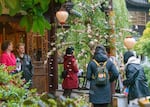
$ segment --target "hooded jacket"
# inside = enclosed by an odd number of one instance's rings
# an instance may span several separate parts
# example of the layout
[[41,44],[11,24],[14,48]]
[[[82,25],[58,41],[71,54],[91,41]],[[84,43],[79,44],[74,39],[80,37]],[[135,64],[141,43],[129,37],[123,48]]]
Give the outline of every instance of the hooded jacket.
[[119,74],[118,71],[113,63],[114,62],[112,62],[109,60],[105,51],[101,49],[97,50],[96,49],[96,53],[95,51],[93,59],[95,59],[98,63],[107,61],[106,66],[107,69],[111,75],[110,76],[110,82],[108,82],[105,86],[96,86],[95,80],[93,79],[92,78],[93,75],[95,75],[97,66],[95,62],[92,60],[89,62],[87,69],[87,78],[90,82],[89,98],[90,102],[92,102],[94,104],[101,104],[110,103],[111,101],[111,88],[110,83],[111,82],[117,79]]
[[64,61],[63,65],[64,63],[64,68],[67,72],[67,76],[68,77],[64,78],[62,85],[62,88],[65,89],[74,89],[78,88],[78,78],[77,74],[79,70],[78,71],[77,61],[76,63],[76,58],[71,54],[66,54],[64,57]]
[[148,85],[146,80],[146,76],[145,76],[143,67],[140,64],[140,60],[135,57],[136,56],[133,56],[129,57],[129,58],[125,66],[126,76],[127,79],[123,81],[123,85],[129,88],[129,90],[128,99],[131,100],[138,98],[145,97],[149,95],[150,95],[149,88],[148,90]]

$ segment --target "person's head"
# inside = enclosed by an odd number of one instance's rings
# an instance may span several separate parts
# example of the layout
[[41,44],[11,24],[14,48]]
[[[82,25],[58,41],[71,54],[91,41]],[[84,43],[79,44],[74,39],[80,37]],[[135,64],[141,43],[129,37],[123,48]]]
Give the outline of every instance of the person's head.
[[1,46],[1,50],[4,51],[10,51],[10,53],[13,49],[13,43],[10,41],[7,40],[3,42]]
[[126,64],[127,63],[129,58],[135,55],[134,54],[132,51],[128,51],[124,53],[124,64]]
[[95,52],[93,58],[94,59],[95,59],[99,62],[103,62],[107,60],[108,59],[106,49],[103,45],[99,45],[95,48]]
[[18,53],[20,54],[24,54],[25,52],[25,44],[23,43],[19,43],[16,48]]
[[68,47],[66,50],[66,54],[73,54],[74,48],[72,47]]
[[98,45],[95,49],[95,53],[99,52],[97,51],[103,51],[106,55],[107,51],[106,53],[106,48],[102,45]]

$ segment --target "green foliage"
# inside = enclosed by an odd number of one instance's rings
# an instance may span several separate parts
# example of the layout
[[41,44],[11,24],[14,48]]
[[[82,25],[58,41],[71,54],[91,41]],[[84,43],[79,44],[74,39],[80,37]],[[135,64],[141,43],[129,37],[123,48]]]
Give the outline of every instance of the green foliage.
[[80,18],[75,15],[70,15],[68,21],[68,22],[71,27],[71,28],[65,31],[64,29],[58,29],[57,38],[58,38],[57,41],[58,47],[62,49],[58,50],[63,54],[64,51],[66,47],[70,45],[74,46],[75,50],[75,54],[77,57],[79,63],[79,67],[85,70],[86,70],[86,63],[90,60],[92,52],[92,48],[91,48],[89,43],[92,42],[94,42],[95,46],[100,43],[106,44],[105,40],[105,36],[107,36],[110,30],[110,27],[106,19],[106,17],[105,13],[101,11],[100,6],[100,2],[97,0],[92,1],[86,0],[84,2],[80,1],[76,1],[75,4],[74,9],[81,13],[82,14],[82,18],[81,16]]
[[21,78],[21,72],[16,74],[11,75],[11,74],[8,73],[8,69],[4,68],[6,67],[2,65],[0,65],[0,107],[70,107],[68,106],[75,107],[87,107],[88,105],[84,97],[80,97],[80,99],[78,98],[79,99],[73,98],[75,99],[68,99],[70,98],[65,99],[64,97],[60,98],[47,93],[38,94],[35,89],[28,90],[27,88],[29,87],[28,83],[26,84],[25,85]]
[[[4,67],[5,66],[1,66],[0,69],[0,83],[3,84],[7,84],[11,79],[11,77],[8,73],[4,72],[3,73]],[[7,78],[6,79],[6,77],[7,77]]]
[[11,2],[8,0],[4,0],[4,3],[3,0],[0,0],[0,10],[1,14],[3,9],[2,7],[2,4],[4,4],[5,8],[7,8],[9,11],[8,15],[9,14],[11,16],[15,16],[17,14],[21,14],[22,16],[22,18],[20,22],[21,26],[21,27],[25,28],[27,32],[32,31],[37,33],[41,33],[39,34],[43,35],[45,30],[49,30],[51,27],[50,28],[50,23],[45,19],[44,14],[48,9],[49,7],[50,0],[12,0]]
[[149,89],[150,87],[150,67],[146,66],[144,66],[144,71],[146,75],[146,77],[148,81]]
[[142,36],[141,36],[135,45],[134,49],[136,50],[138,54],[141,54],[146,55],[150,57],[150,53],[149,55],[150,51],[150,46],[149,48],[150,44],[150,22],[148,22]]
[[59,3],[57,2],[62,3],[63,3],[67,0],[55,0],[55,2]]
[[20,22],[20,26],[26,29],[27,32],[29,32],[32,26],[32,21],[33,23],[32,15],[31,17],[29,16],[23,16]]
[[[123,0],[113,0],[113,5],[114,11],[111,12],[111,14],[105,14],[105,13],[102,8],[101,3],[105,2],[105,8],[109,8],[109,0],[74,0],[74,5],[75,3],[74,9],[78,11],[83,16],[79,17],[78,17],[74,14],[70,15],[67,23],[69,24],[71,28],[66,30],[64,29],[58,29],[57,32],[57,42],[60,53],[64,54],[65,51],[64,51],[66,47],[71,45],[75,47],[75,56],[77,57],[79,65],[79,68],[84,69],[82,70],[86,71],[86,66],[89,61],[90,60],[93,53],[93,51],[98,44],[102,44],[106,46],[115,47],[120,51],[120,49],[123,49],[123,41],[125,34],[126,31],[122,31],[119,29],[124,28],[129,28],[128,17],[127,9],[126,8],[125,1]],[[112,38],[116,38],[116,44],[110,44],[108,40],[108,39],[111,40]]]
[[127,31],[123,30],[124,29],[129,29],[130,26],[129,17],[128,18],[129,14],[128,11],[126,7],[125,0],[113,0],[113,8],[115,16],[114,15],[115,25],[115,29],[116,41],[116,45],[115,45],[117,50],[120,51],[120,50],[124,50],[124,47],[123,42],[124,38],[128,35],[131,35],[131,33]]
[[[21,79],[21,72],[17,74],[11,75],[7,72],[13,68],[6,67],[8,68],[4,67],[6,66],[0,65],[0,84],[1,82],[0,87],[0,100],[4,102],[0,105],[2,107],[5,105],[10,105],[11,102],[11,105],[15,105],[16,102],[16,104],[20,102],[20,100],[24,98],[27,92],[27,91],[28,90],[24,89],[23,84],[24,84],[22,80]],[[10,106],[12,107],[14,106]]]

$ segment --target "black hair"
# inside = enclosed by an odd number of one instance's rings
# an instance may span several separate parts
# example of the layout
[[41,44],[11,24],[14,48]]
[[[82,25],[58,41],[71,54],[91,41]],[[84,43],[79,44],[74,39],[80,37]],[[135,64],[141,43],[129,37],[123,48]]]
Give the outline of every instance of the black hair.
[[73,54],[74,48],[71,46],[72,47],[68,47],[66,50],[66,54]]
[[7,40],[3,42],[1,46],[1,50],[4,51],[6,51],[8,47],[12,42]]
[[135,55],[134,54],[132,51],[128,51],[124,53],[124,64],[126,64],[127,63],[129,58]]

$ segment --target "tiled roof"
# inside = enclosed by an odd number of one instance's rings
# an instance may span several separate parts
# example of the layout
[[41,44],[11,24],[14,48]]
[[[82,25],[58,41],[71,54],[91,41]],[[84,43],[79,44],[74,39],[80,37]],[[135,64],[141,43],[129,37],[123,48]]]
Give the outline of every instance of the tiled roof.
[[126,0],[126,2],[132,5],[140,7],[146,7],[150,8],[150,2],[149,4],[148,0]]

